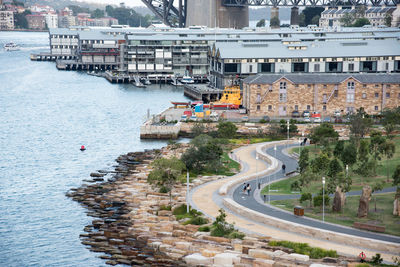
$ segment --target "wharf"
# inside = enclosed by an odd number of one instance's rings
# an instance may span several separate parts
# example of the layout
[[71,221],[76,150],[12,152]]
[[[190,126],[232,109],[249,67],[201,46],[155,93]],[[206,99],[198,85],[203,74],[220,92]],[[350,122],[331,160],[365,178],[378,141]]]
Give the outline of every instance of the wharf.
[[108,70],[112,70],[116,69],[119,65],[119,63],[83,63],[76,60],[63,60],[57,59],[56,62],[56,66],[58,70]]
[[223,90],[204,84],[185,84],[184,87],[184,95],[194,100],[200,100],[206,102],[206,103],[219,100],[223,92]]
[[[183,78],[181,77],[177,77],[173,75],[169,74],[150,74],[150,73],[146,75],[140,74],[126,74],[125,72],[121,71],[122,72],[114,71],[106,71],[104,77],[111,83],[130,83],[133,81],[135,81],[135,77],[138,77],[140,81],[141,80],[145,79],[149,81],[153,84],[170,84],[177,81],[177,79]],[[198,76],[194,76],[193,79],[194,81],[199,83],[208,82],[208,79],[204,76],[200,75]],[[180,85],[175,85],[178,86],[182,86]]]
[[30,56],[31,61],[48,61],[65,60],[70,60],[74,59],[74,56],[70,56],[59,54],[54,54],[47,52],[43,52],[39,53],[34,53],[30,55]]

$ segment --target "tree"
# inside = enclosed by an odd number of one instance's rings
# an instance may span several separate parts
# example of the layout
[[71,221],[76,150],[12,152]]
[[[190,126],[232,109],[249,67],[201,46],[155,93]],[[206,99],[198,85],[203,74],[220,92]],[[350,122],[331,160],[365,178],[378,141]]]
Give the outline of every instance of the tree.
[[[322,195],[318,195],[313,198],[313,203],[314,207],[319,207],[323,205],[323,197]],[[329,204],[330,200],[329,195],[325,195],[325,200],[324,202],[325,206],[329,206]]]
[[357,149],[354,143],[349,143],[344,149],[342,154],[341,154],[340,158],[344,165],[349,165],[350,167],[356,163],[357,161]]
[[353,136],[358,140],[368,134],[373,122],[371,118],[365,112],[361,107],[357,112],[358,113],[350,115],[350,131]]
[[396,188],[400,188],[400,164],[398,165],[397,166],[394,173],[393,174],[392,179],[393,177],[393,185],[396,186],[398,187]]
[[395,152],[396,147],[394,142],[392,141],[388,141],[386,140],[385,144],[383,146],[383,153],[386,157],[388,159],[386,163],[387,179],[388,181],[389,179],[389,170],[388,165],[389,167],[389,162],[388,160],[393,157],[393,156]]
[[352,179],[350,177],[346,177],[342,172],[339,173],[335,175],[337,176],[332,177],[328,177],[327,182],[327,188],[326,192],[330,194],[333,194],[336,190],[337,187],[340,187],[343,193],[344,192],[349,192],[351,188],[352,183]]
[[324,12],[324,8],[318,7],[307,7],[300,13],[303,14],[304,14],[304,20],[305,26],[312,24],[317,24],[318,26],[318,23],[313,23],[312,20],[317,16],[321,17],[320,16],[322,12],[323,10]]
[[261,19],[261,20],[257,22],[256,27],[265,27],[265,19]]
[[359,144],[358,154],[358,158],[361,162],[365,162],[368,161],[369,155],[369,142],[366,140],[361,140]]
[[384,182],[379,183],[378,181],[377,183],[375,183],[372,187],[372,192],[374,195],[375,208],[375,212],[377,212],[376,201],[377,203],[376,198],[376,194],[373,193],[377,193],[375,192],[382,190],[384,186]]
[[339,157],[343,154],[344,148],[344,142],[343,140],[339,140],[336,144],[333,152],[334,156]]
[[275,27],[275,28],[280,26],[280,22],[279,18],[275,16],[276,17],[272,17],[270,21],[270,25],[271,27]]
[[108,16],[116,18],[118,20],[119,24],[122,24],[131,26],[135,27],[140,26],[140,25],[145,27],[149,26],[151,21],[151,17],[147,16],[144,17],[136,12],[134,9],[129,8],[119,7],[115,8],[109,5],[105,7],[105,9]]
[[345,13],[339,21],[344,25],[342,26],[349,27],[352,25],[352,24],[354,20],[354,16],[353,15],[349,13]]
[[89,8],[85,8],[77,5],[69,5],[68,7],[71,11],[72,9],[73,15],[77,16],[76,15],[79,13],[90,13],[90,12]]
[[[297,133],[298,131],[298,127],[296,125],[296,120],[290,119],[289,124],[289,133]],[[280,122],[280,129],[282,134],[287,134],[287,120],[281,119]]]
[[94,18],[101,18],[105,16],[104,11],[105,10],[101,10],[97,8],[96,10],[95,8],[95,10],[91,12],[91,17]]
[[311,24],[318,25],[319,25],[320,15],[315,15],[311,20]]
[[370,136],[370,149],[375,160],[381,160],[381,158],[380,156],[383,152],[385,148],[386,144],[386,139],[382,136],[380,132],[374,131],[373,131]]
[[169,189],[170,203],[171,206],[172,202],[172,191],[173,187],[177,181],[182,172],[185,168],[185,166],[182,161],[174,157],[170,159],[163,158],[155,160],[152,164],[153,170],[149,173],[148,180],[149,184],[157,184],[157,185],[166,187]]
[[311,208],[312,200],[312,194],[310,193],[303,193],[301,196],[300,201],[299,199],[300,203],[302,203],[308,200],[309,201],[309,205]]
[[218,131],[218,136],[221,138],[232,138],[236,136],[237,127],[231,122],[221,122],[217,125]]
[[28,22],[26,18],[26,15],[30,15],[31,13],[31,11],[30,10],[26,10],[22,13],[15,13],[14,16],[15,23],[15,27],[21,29],[28,29]]
[[390,134],[394,131],[399,127],[400,123],[400,107],[396,107],[398,108],[390,109],[386,109],[382,112],[383,120],[382,118],[382,123],[385,129],[388,138],[392,139],[394,137]]
[[326,174],[328,170],[330,162],[328,155],[324,153],[321,153],[320,155],[311,161],[311,168],[313,173],[318,174]]
[[358,18],[353,24],[352,26],[355,27],[363,27],[365,25],[370,25],[370,23],[368,19],[366,18]]
[[304,27],[306,26],[305,19],[305,15],[302,13],[300,13],[299,16],[299,25],[300,27]]
[[303,148],[300,154],[298,165],[299,165],[300,174],[303,174],[305,172],[309,165],[309,149],[307,148]]
[[335,178],[339,173],[343,171],[343,169],[339,162],[336,158],[335,158],[330,161],[327,174],[330,177]]
[[355,9],[355,11],[356,11],[354,15],[356,19],[357,18],[361,18],[365,17],[365,15],[367,8],[365,5],[357,5]]
[[205,128],[203,124],[204,123],[196,122],[193,126],[191,130],[192,130],[192,133],[194,137],[196,137],[204,133],[205,132]]
[[386,13],[384,20],[385,20],[385,24],[387,27],[391,27],[392,19],[392,15],[388,13]]
[[325,146],[326,146],[330,143],[337,141],[339,135],[334,129],[332,125],[333,124],[326,123],[322,123],[322,124],[318,126],[313,128],[310,137],[312,141],[316,144],[321,144]]

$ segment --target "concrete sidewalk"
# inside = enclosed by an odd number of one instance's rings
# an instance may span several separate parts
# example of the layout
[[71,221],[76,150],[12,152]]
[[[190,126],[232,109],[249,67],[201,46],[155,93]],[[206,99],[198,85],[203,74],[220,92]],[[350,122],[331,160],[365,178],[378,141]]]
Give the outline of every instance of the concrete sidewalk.
[[[259,223],[248,219],[225,208],[222,204],[222,199],[228,196],[221,196],[217,193],[220,187],[224,184],[235,179],[256,173],[256,168],[258,172],[267,168],[265,161],[255,159],[255,149],[259,144],[254,144],[234,150],[232,157],[240,160],[243,167],[240,173],[234,176],[204,184],[191,190],[189,198],[194,208],[198,209],[208,216],[214,218],[219,214],[218,210],[223,207],[227,214],[227,222],[234,223],[236,227],[245,232],[258,234],[264,236],[268,236],[276,239],[307,243],[312,246],[335,250],[341,254],[351,256],[358,256],[361,251],[366,252],[367,257],[371,257],[380,252],[341,244],[319,239],[316,237],[310,237],[286,231],[264,224]],[[383,258],[387,261],[392,262],[392,256],[399,255],[394,250],[392,254],[381,253]]]

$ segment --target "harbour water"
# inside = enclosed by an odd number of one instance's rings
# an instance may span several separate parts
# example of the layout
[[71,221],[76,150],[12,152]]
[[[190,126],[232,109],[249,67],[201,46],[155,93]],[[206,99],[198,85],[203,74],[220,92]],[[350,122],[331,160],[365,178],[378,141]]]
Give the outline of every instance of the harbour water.
[[[169,106],[171,100],[180,101],[185,99],[182,90],[167,86],[160,88],[155,85],[140,89],[130,85],[121,85],[111,84],[104,79],[77,72],[67,72],[57,71],[53,62],[30,62],[29,54],[48,50],[48,33],[0,32],[0,252],[0,266],[105,266],[104,261],[80,243],[79,235],[91,220],[85,213],[85,209],[64,195],[69,189],[81,185],[83,179],[88,179],[91,172],[101,169],[111,168],[117,156],[128,152],[160,147],[166,144],[162,141],[140,141],[139,136],[139,128],[146,117],[148,108],[154,115]],[[22,50],[13,52],[5,52],[2,48],[4,44],[12,41],[20,45]],[[82,144],[88,149],[82,153],[79,149]]]

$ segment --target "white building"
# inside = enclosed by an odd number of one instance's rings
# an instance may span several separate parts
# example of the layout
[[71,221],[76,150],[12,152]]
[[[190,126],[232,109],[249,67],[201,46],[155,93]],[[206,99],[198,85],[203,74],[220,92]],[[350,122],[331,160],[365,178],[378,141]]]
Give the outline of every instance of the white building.
[[52,28],[58,28],[58,15],[56,14],[49,13],[45,15],[46,24],[49,29]]
[[12,11],[8,11],[4,10],[5,11],[0,11],[0,30],[13,30],[14,28],[14,15]]

